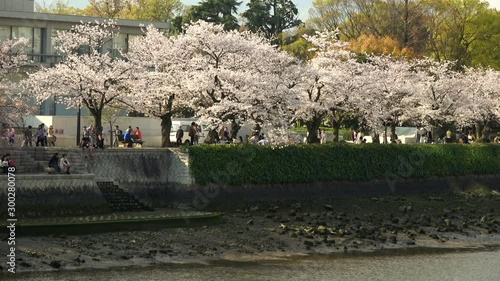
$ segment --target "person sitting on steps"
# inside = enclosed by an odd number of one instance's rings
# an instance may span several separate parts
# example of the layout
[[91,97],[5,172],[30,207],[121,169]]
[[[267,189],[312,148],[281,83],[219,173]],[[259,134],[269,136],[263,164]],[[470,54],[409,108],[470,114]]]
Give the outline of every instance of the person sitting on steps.
[[51,158],[49,161],[48,166],[49,168],[53,168],[54,169],[56,173],[60,173],[61,171],[59,164],[60,160],[59,161],[58,153],[55,153]]
[[63,154],[60,160],[59,166],[60,166],[61,173],[71,174],[70,173],[70,165],[69,161],[66,156],[66,154]]

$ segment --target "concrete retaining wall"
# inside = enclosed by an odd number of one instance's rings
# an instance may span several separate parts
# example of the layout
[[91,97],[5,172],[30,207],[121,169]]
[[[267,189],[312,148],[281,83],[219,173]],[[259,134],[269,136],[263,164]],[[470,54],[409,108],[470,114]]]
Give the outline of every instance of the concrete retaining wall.
[[[180,149],[141,149],[123,148],[95,152],[95,160],[85,160],[85,168],[89,174],[63,175],[16,175],[16,210],[18,217],[27,216],[56,216],[82,214],[96,214],[111,211],[97,186],[96,181],[113,181],[121,188],[153,207],[167,207],[179,202],[192,204],[200,210],[212,205],[232,205],[242,201],[303,199],[309,197],[375,196],[392,194],[451,192],[451,190],[461,190],[480,185],[496,189],[500,188],[500,175],[481,176],[448,177],[442,178],[382,180],[366,182],[345,182],[323,183],[257,185],[228,186],[222,185],[199,186],[195,184],[188,167],[188,153]],[[0,194],[0,202],[7,202],[7,177],[2,175]],[[0,215],[6,216],[7,207],[0,209]],[[80,153],[76,150],[72,153]]]
[[154,150],[142,149],[124,149],[122,150],[112,150],[96,153],[94,162],[88,162],[87,170],[103,180],[110,178],[131,193],[155,207],[164,207],[176,202],[193,204],[198,208],[202,209],[211,204],[229,204],[233,202],[248,200],[276,200],[299,199],[306,197],[376,196],[391,194],[426,193],[449,192],[453,190],[462,190],[479,185],[495,188],[500,188],[500,175],[484,176],[472,176],[416,179],[402,178],[361,182],[342,182],[320,183],[290,184],[256,185],[251,184],[239,186],[218,185],[198,186],[190,174],[188,163],[188,153],[179,149],[158,149]]
[[181,190],[193,185],[194,181],[189,173],[187,153],[183,152],[179,149],[137,149],[125,148],[111,150],[97,151],[94,156],[94,160],[86,162],[87,171],[96,175],[96,181],[113,181],[122,188],[154,207],[163,207],[168,206],[174,201],[179,201],[178,194],[182,194]]
[[[46,216],[54,217],[72,215],[77,215],[98,214],[111,211],[110,210],[106,201],[98,188],[93,175],[18,175],[15,176],[16,218]],[[0,200],[3,206],[0,210],[0,216],[7,217],[7,176],[3,174],[1,178],[2,186],[0,189]]]

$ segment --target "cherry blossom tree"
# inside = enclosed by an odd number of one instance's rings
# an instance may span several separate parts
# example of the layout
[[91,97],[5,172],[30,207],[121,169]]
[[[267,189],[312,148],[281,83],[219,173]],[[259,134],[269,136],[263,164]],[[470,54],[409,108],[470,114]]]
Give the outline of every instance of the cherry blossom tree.
[[[367,67],[363,79],[366,83],[362,90],[358,100],[358,104],[365,120],[370,128],[375,132],[374,137],[377,138],[381,127],[383,127],[387,139],[387,128],[390,128],[392,140],[396,138],[395,130],[396,126],[401,125],[403,122],[415,120],[416,117],[414,108],[417,106],[414,96],[418,90],[418,78],[412,68],[410,62],[400,59],[395,59],[389,56],[368,56],[364,66]],[[385,138],[383,142],[388,142]]]
[[275,121],[286,120],[287,109],[290,98],[291,81],[288,73],[296,64],[295,59],[270,44],[269,40],[251,32],[225,31],[222,26],[199,21],[187,27],[184,33],[178,39],[181,43],[182,49],[191,53],[191,57],[186,62],[189,69],[189,76],[186,84],[187,92],[191,94],[190,104],[196,107],[198,116],[209,123],[231,122],[232,131],[231,136],[235,138],[239,127],[245,122],[254,122],[264,125],[272,124],[276,125]]
[[500,122],[500,90],[498,86],[500,79],[500,72],[492,69],[482,69],[466,68],[464,74],[464,91],[468,95],[462,95],[460,104],[456,114],[458,123],[464,125],[476,125],[477,139],[486,140],[488,132],[482,132],[492,121]]
[[337,40],[337,31],[318,32],[315,36],[304,36],[307,40],[316,46],[316,56],[310,60],[308,64],[304,66],[305,71],[301,72],[296,89],[300,101],[294,109],[296,116],[304,122],[308,130],[307,142],[312,143],[319,142],[317,132],[324,119],[328,118],[332,125],[334,132],[334,141],[339,141],[339,130],[342,123],[347,117],[355,116],[358,112],[356,103],[358,99],[355,97],[359,93],[365,82],[362,75],[364,66],[357,61],[355,54],[345,49],[346,44]]
[[33,114],[35,108],[29,104],[27,97],[23,95],[17,81],[21,79],[20,67],[27,62],[28,58],[23,50],[29,43],[28,39],[24,38],[19,38],[12,40],[5,40],[0,42],[0,121],[5,124],[8,124],[15,127],[20,127],[24,126],[24,121],[26,117]]
[[434,127],[439,127],[456,121],[457,111],[463,100],[463,96],[468,94],[465,91],[465,78],[463,73],[455,71],[454,63],[450,62],[439,62],[426,58],[416,60],[412,62],[415,71],[419,81],[413,85],[418,90],[414,96],[417,106],[413,109],[416,113],[417,119],[420,123]]
[[30,74],[26,82],[26,86],[34,97],[40,102],[56,96],[61,97],[68,107],[77,108],[84,105],[95,119],[95,128],[102,129],[102,110],[108,105],[120,102],[123,95],[128,91],[127,86],[135,73],[133,65],[128,61],[112,57],[106,49],[106,45],[118,34],[118,27],[114,21],[107,21],[101,22],[95,21],[74,26],[71,30],[58,32],[56,39],[58,51],[63,57],[62,61],[53,67],[43,67],[39,70]]
[[172,122],[172,117],[176,114],[192,106],[189,102],[189,94],[185,83],[189,83],[190,72],[191,70],[188,66],[189,59],[192,57],[192,53],[182,45],[177,36],[168,37],[158,30],[151,26],[148,26],[145,31],[145,36],[137,38],[131,42],[131,47],[132,51],[127,55],[129,61],[139,68],[140,78],[133,81],[129,86],[131,90],[127,98],[129,106],[135,110],[161,119],[162,147],[170,146],[170,133]]

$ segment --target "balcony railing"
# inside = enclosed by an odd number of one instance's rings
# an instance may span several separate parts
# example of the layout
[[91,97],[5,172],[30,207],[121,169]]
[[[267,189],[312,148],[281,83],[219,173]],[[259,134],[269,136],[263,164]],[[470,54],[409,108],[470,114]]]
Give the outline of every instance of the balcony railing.
[[60,62],[63,58],[63,56],[59,55],[39,54],[27,54],[28,60],[32,62],[34,64],[46,64],[51,65],[51,66]]
[[[60,55],[44,54],[27,54],[28,60],[32,62],[33,65],[43,64],[52,66],[60,62],[64,59],[64,56]],[[123,57],[119,51],[120,50],[114,49],[110,51],[111,57],[119,59],[123,59]]]

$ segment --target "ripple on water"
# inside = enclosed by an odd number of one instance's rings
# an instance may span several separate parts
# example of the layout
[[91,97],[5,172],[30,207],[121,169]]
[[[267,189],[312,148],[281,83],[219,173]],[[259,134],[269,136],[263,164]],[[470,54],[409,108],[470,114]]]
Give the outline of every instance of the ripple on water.
[[403,252],[382,254],[339,256],[319,256],[299,257],[283,261],[245,262],[221,261],[205,265],[197,264],[167,265],[139,268],[119,268],[103,270],[92,270],[64,272],[30,273],[17,275],[9,280],[41,281],[67,280],[72,281],[102,280],[109,281],[134,281],[138,280],[157,281],[164,281],[231,280],[245,281],[256,280],[282,281],[297,280],[383,280],[430,281],[434,280],[467,281],[479,280],[492,281],[500,280],[500,249],[489,251],[465,251],[441,253],[400,254]]

